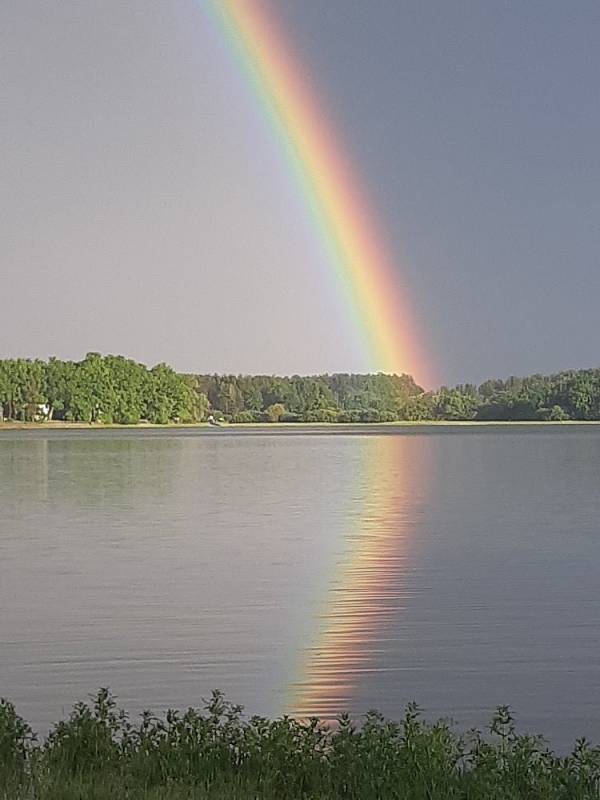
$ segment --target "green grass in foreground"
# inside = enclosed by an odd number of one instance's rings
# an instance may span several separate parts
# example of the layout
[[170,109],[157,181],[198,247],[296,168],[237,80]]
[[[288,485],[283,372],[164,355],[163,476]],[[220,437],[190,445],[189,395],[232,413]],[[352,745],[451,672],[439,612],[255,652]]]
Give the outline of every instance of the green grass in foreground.
[[488,738],[475,731],[459,736],[445,723],[425,724],[412,704],[400,723],[391,722],[372,711],[358,727],[344,714],[335,726],[327,726],[314,719],[302,722],[287,717],[273,721],[257,717],[243,719],[240,707],[227,702],[217,691],[202,711],[190,709],[182,714],[171,710],[161,719],[146,711],[134,725],[104,688],[91,703],[77,703],[68,720],[56,724],[45,741],[40,743],[9,702],[0,701],[0,799],[5,800],[112,800],[119,798],[162,800],[209,798],[227,800],[305,798],[360,800],[396,798],[406,800],[526,800],[580,800],[600,797],[600,750],[580,740],[571,754],[560,759],[547,749],[542,739],[516,733],[508,708],[499,708],[493,719]]

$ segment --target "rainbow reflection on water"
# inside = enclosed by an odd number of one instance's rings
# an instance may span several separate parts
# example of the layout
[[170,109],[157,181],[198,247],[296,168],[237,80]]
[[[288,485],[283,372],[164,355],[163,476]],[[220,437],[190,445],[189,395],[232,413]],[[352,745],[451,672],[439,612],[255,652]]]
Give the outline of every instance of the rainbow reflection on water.
[[396,667],[382,663],[380,656],[385,652],[390,633],[390,623],[397,618],[415,591],[411,579],[411,554],[416,545],[414,521],[423,502],[426,487],[423,448],[419,437],[382,436],[365,438],[363,467],[358,481],[363,493],[363,507],[354,528],[347,537],[346,546],[337,563],[318,621],[318,632],[312,644],[306,648],[300,678],[292,687],[289,712],[302,717],[314,716],[329,719],[352,707],[352,697],[359,683],[367,674]]

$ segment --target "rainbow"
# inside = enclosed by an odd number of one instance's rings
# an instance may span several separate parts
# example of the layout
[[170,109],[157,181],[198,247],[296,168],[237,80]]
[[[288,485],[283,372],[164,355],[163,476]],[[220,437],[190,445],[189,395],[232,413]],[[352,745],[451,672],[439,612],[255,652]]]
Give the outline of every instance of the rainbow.
[[426,382],[427,363],[423,356],[408,307],[406,292],[399,284],[398,272],[372,211],[366,204],[356,173],[345,154],[339,137],[334,133],[321,103],[290,43],[266,0],[208,0],[208,4],[235,49],[285,152],[291,170],[304,195],[329,257],[344,299],[365,343],[371,370],[393,373],[406,372]]
[[389,626],[409,603],[414,592],[411,577],[413,552],[417,544],[411,522],[424,500],[427,486],[425,458],[420,437],[367,437],[363,442],[363,462],[359,477],[363,493],[362,512],[347,537],[347,543],[325,597],[316,635],[304,652],[297,680],[291,685],[287,712],[302,717],[318,716],[324,719],[333,719],[342,711],[352,710],[355,691],[360,682],[384,667],[378,666],[380,655],[386,651]]

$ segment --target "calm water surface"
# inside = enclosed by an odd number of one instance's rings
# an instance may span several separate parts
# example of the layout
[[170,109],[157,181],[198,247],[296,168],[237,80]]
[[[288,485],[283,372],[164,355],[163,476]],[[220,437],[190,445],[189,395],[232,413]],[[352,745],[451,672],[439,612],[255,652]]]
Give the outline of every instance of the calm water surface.
[[512,704],[524,729],[546,732],[560,749],[582,733],[600,742],[600,427],[535,427],[379,429],[352,435],[322,431],[32,431],[0,433],[0,695],[9,696],[36,728],[43,731],[78,699],[107,684],[131,710],[197,704],[217,686],[252,712],[334,715],[345,708],[359,714],[374,706],[394,718],[415,698],[430,716],[452,716],[462,728],[485,725],[496,704]]

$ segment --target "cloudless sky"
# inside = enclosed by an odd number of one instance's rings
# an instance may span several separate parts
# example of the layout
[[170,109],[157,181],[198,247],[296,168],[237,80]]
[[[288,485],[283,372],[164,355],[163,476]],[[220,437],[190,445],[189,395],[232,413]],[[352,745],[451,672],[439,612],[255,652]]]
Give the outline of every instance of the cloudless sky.
[[[201,0],[6,0],[0,10],[0,181],[0,356],[81,357],[89,350],[123,353],[151,364],[163,360],[188,371],[307,373],[368,370],[369,364],[284,157],[242,71]],[[599,365],[600,276],[600,5],[596,2],[481,2],[374,0],[271,0],[344,141],[390,242],[438,382],[478,381],[493,376]]]

